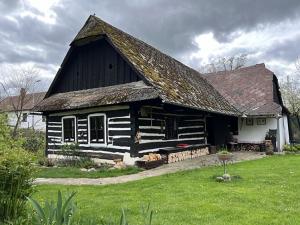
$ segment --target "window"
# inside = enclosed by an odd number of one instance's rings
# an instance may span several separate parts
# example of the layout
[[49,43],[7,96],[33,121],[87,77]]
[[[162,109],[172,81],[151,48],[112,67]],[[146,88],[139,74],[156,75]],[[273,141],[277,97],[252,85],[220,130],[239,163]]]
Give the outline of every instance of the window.
[[46,122],[46,116],[42,116],[42,122]]
[[28,114],[27,113],[23,113],[22,116],[22,122],[27,122],[27,116]]
[[266,125],[266,118],[257,118],[257,125]]
[[63,137],[62,137],[64,142],[75,142],[76,140],[76,118],[73,116],[69,117],[63,117],[62,120],[63,130],[63,134],[62,132]]
[[105,114],[95,114],[93,115],[89,115],[88,126],[89,124],[89,143],[98,144],[106,144],[106,118]]
[[246,125],[249,126],[253,126],[253,118],[246,118]]
[[178,135],[178,130],[177,121],[175,117],[168,117],[166,118],[165,119],[166,124],[165,131],[165,138],[168,139],[177,139]]

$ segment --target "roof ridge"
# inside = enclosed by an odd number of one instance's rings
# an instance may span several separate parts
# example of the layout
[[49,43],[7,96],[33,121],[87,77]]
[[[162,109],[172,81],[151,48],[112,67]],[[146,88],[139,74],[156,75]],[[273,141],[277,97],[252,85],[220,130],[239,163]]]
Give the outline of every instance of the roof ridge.
[[[34,92],[32,93],[27,93],[26,96],[32,95],[35,94],[33,95],[40,94],[46,94],[46,92]],[[20,94],[18,95],[6,96],[3,100],[7,99],[8,98],[20,97]]]
[[203,73],[200,74],[207,76],[205,75],[216,74],[223,74],[221,75],[225,74],[238,72],[249,69],[260,68],[260,67],[265,68],[265,69],[270,71],[270,70],[266,68],[265,63],[260,63],[252,65],[239,68],[232,70],[219,71],[215,72]]
[[[110,27],[125,35],[129,36],[135,40],[139,42],[141,42],[145,45],[153,50],[154,50],[175,61],[178,63],[182,64],[181,65],[193,70],[199,74],[201,74],[200,72],[193,68],[183,63],[171,56],[155,47],[140,39],[112,25],[103,20],[98,17],[94,15],[90,15],[86,22],[85,23],[83,27],[87,24],[89,20],[93,18],[99,22],[104,23],[105,25]],[[72,42],[73,43],[74,41],[82,39],[83,38],[76,39],[77,35],[76,36]],[[80,32],[79,30],[78,35]]]

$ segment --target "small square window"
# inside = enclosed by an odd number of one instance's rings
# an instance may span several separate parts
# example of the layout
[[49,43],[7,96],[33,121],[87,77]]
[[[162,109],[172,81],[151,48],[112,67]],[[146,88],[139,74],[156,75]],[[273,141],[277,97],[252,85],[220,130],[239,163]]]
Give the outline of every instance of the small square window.
[[266,118],[257,118],[257,125],[266,125]]
[[249,126],[253,126],[253,118],[246,118],[246,125]]
[[27,118],[28,114],[27,113],[23,113],[22,116],[22,122],[27,122]]
[[46,122],[46,116],[42,116],[42,122]]

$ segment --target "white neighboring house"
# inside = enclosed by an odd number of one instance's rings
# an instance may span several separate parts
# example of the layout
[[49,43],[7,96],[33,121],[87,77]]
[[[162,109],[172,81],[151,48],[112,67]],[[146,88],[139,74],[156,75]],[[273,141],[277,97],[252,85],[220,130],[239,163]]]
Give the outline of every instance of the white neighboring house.
[[[22,115],[20,121],[19,128],[32,128],[36,130],[42,131],[46,131],[46,123],[45,119],[42,115],[41,113],[33,111],[34,106],[38,104],[44,97],[45,96],[45,92],[41,92],[37,93],[33,93],[27,94],[25,98],[26,102],[23,107],[22,111]],[[3,112],[7,114],[8,120],[8,125],[13,127],[16,125],[17,121],[17,117],[15,111],[16,106],[15,108],[13,105],[17,105],[19,100],[19,96],[10,96],[12,97],[7,97],[1,101],[0,105],[0,109],[2,113]]]
[[279,146],[278,150],[282,150],[284,144],[289,144],[289,130],[288,117],[289,113],[283,104],[279,87],[278,80],[274,73],[266,68],[264,64],[257,64],[255,65],[231,71],[226,71],[204,74],[205,78],[233,105],[244,115],[238,119],[238,131],[234,135],[238,142],[238,143],[253,144],[259,144],[264,142],[267,133],[270,132],[276,135],[276,147]]

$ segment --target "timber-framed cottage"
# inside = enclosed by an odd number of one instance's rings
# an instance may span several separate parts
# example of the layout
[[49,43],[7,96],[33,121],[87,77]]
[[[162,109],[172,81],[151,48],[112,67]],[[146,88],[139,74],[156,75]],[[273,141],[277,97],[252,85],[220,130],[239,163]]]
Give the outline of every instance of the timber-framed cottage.
[[[151,152],[162,150],[178,151],[178,144],[185,145],[185,149],[196,151],[200,154],[207,152],[207,144],[220,145],[225,144],[229,133],[235,131],[240,113],[208,82],[196,71],[145,43],[93,16],[90,16],[71,44],[69,50],[44,99],[36,108],[47,117],[47,154],[60,154],[62,145],[70,143],[78,143],[80,153],[89,154],[99,158],[110,159],[118,158],[135,159]],[[214,143],[207,143],[207,136],[211,136]]]

